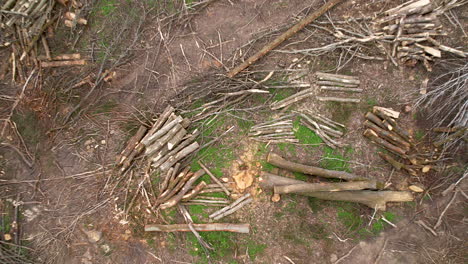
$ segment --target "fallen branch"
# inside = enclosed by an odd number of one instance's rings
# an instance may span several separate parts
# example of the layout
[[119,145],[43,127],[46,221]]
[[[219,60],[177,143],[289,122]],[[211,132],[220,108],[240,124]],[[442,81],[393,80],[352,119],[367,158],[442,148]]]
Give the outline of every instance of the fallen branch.
[[239,198],[230,205],[219,210],[209,215],[209,218],[213,218],[235,207],[246,199],[250,197],[251,196],[250,193],[246,193],[248,194],[245,194]]
[[[249,224],[241,224],[219,223],[213,223],[209,224],[193,224],[193,228],[197,231],[201,232],[208,231],[221,231],[241,233],[249,233]],[[191,230],[187,224],[175,224],[171,225],[145,225],[145,232],[190,232]]]

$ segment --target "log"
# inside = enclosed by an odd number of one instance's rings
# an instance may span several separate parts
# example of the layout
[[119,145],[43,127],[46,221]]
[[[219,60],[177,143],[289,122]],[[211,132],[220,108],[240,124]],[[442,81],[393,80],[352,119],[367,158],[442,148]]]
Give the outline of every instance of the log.
[[326,178],[334,178],[341,179],[349,181],[353,181],[368,180],[367,178],[358,176],[347,172],[330,170],[325,169],[306,165],[293,162],[285,160],[280,156],[274,153],[270,152],[267,158],[267,162],[275,166],[292,171],[306,173],[304,174],[314,175]]
[[384,184],[373,181],[357,181],[355,182],[347,182],[335,183],[331,182],[311,183],[306,183],[289,185],[279,186],[274,186],[274,193],[280,194],[297,193],[317,192],[321,192],[325,191],[327,192],[348,191],[370,189],[374,190],[379,189],[383,189]]
[[41,61],[40,64],[42,68],[58,67],[75,66],[79,66],[86,65],[86,60],[62,60],[60,61]]
[[329,81],[347,84],[352,84],[359,85],[360,83],[361,82],[357,79],[351,76],[341,75],[334,74],[330,74],[318,72],[316,72],[316,78],[322,81]]
[[147,147],[148,146],[155,141],[165,135],[172,129],[177,125],[183,121],[182,117],[178,116],[178,117],[167,124],[153,134],[146,137],[141,141],[142,144]]
[[154,124],[148,133],[148,137],[152,135],[162,127],[165,123],[171,114],[173,114],[174,110],[174,109],[172,106],[168,105],[160,116]]
[[437,127],[432,129],[434,132],[443,133],[452,133],[456,132],[464,127]]
[[360,99],[354,98],[347,98],[329,97],[321,97],[317,96],[317,99],[320,101],[331,101],[335,102],[350,103],[359,103],[360,101]]
[[[241,224],[219,223],[212,223],[210,224],[193,224],[194,229],[199,232],[208,231],[221,231],[241,233],[249,233],[249,224]],[[188,224],[175,224],[171,225],[145,225],[145,232],[189,232],[191,231]]]
[[271,104],[271,109],[273,110],[277,110],[285,107],[304,99],[313,95],[315,91],[315,88],[310,88],[293,95],[280,101]]
[[[315,197],[320,199],[329,200],[356,202],[364,204],[374,209],[381,210],[386,210],[386,202],[400,202],[413,201],[414,198],[410,192],[388,191],[341,191],[339,192],[313,192],[301,193],[301,195]],[[290,178],[283,177],[262,171],[259,183],[262,189],[272,189],[276,186],[303,184],[306,182]]]
[[[160,192],[163,193],[167,188],[172,177],[174,173],[175,169],[174,167],[171,167],[167,172],[165,177],[161,185]],[[176,171],[175,173],[177,173]]]
[[179,192],[174,196],[162,204],[161,204],[160,208],[162,209],[166,209],[174,206],[179,202],[181,201],[183,197],[192,187],[192,186],[195,182],[197,180],[206,173],[203,169],[201,169],[195,173],[185,184]]
[[371,141],[383,147],[388,150],[393,152],[401,156],[404,156],[406,152],[406,151],[399,147],[394,145],[383,139],[378,136],[374,131],[370,129],[366,129],[364,133],[364,136],[368,137]]
[[202,181],[189,192],[185,194],[182,198],[182,200],[190,200],[197,196],[207,185],[206,182]]
[[356,93],[360,93],[364,90],[360,88],[347,88],[336,86],[320,86],[320,89],[323,91],[330,91],[347,92]]
[[196,130],[185,139],[179,144],[178,143],[177,147],[170,151],[167,148],[167,151],[164,149],[157,154],[150,158],[153,167],[157,168],[171,157],[187,146],[192,143],[199,134],[199,130]]
[[319,17],[326,12],[332,8],[344,0],[330,0],[319,8],[313,12],[308,16],[300,21],[295,25],[279,36],[270,43],[263,47],[262,49],[242,63],[227,73],[228,78],[232,78],[240,72],[248,67],[285,41]]
[[318,192],[302,193],[304,195],[321,199],[326,200],[344,201],[361,203],[373,209],[377,210],[381,210],[386,211],[386,202],[407,202],[415,200],[412,193],[407,191],[343,191],[341,192]]
[[179,151],[178,153],[171,157],[159,167],[161,169],[160,170],[164,171],[168,169],[173,165],[187,156],[199,148],[199,144],[197,142],[193,142],[193,143]]
[[318,80],[316,83],[320,86],[335,86],[346,88],[357,88],[358,86],[358,84],[347,84],[339,82],[327,81]]
[[181,173],[179,173],[177,177],[172,181],[170,181],[168,188],[159,196],[155,205],[155,206],[160,204],[166,201],[172,197],[174,195],[184,186],[185,182],[193,176],[193,172],[189,172],[190,168],[186,167]]
[[374,108],[374,113],[382,119],[383,119],[383,122],[382,122],[387,128],[389,130],[393,131],[399,135],[406,140],[410,141],[411,139],[411,137],[408,132],[399,126],[394,119],[382,112],[375,109]]
[[200,161],[198,161],[198,163],[201,167],[201,168],[205,170],[206,172],[210,177],[219,187],[223,189],[223,190],[226,194],[226,195],[230,196],[231,193],[227,190],[227,189],[210,170]]
[[125,148],[117,158],[118,165],[122,165],[123,163],[134,149],[136,146],[144,136],[147,131],[146,127],[142,125],[143,126],[140,126],[136,133],[132,136],[128,142],[126,147]]
[[174,138],[175,135],[179,133],[180,130],[184,130],[184,133],[186,133],[185,129],[180,124],[176,124],[172,129],[168,131],[165,135],[158,139],[154,141],[151,145],[147,145],[146,149],[144,154],[147,156],[150,156],[167,144],[170,140]]
[[387,108],[376,106],[374,106],[373,109],[374,112],[378,112],[395,119],[399,118],[400,112],[394,111],[393,109]]
[[382,119],[381,119],[377,116],[370,112],[368,112],[367,114],[366,112],[365,118],[371,121],[378,126],[384,129],[393,130],[384,124]]
[[465,135],[466,130],[467,132],[467,128],[463,128],[445,138],[435,142],[432,144],[436,147],[439,147],[458,138],[466,136]]
[[390,131],[387,131],[379,127],[373,123],[368,120],[366,120],[363,125],[371,129],[377,134],[381,137],[400,147],[406,151],[409,151],[411,145],[406,140],[402,138],[398,135]]
[[275,186],[291,185],[298,184],[302,184],[306,182],[290,178],[280,176],[267,172],[263,171],[260,173],[259,184],[262,189],[269,190],[273,190]]

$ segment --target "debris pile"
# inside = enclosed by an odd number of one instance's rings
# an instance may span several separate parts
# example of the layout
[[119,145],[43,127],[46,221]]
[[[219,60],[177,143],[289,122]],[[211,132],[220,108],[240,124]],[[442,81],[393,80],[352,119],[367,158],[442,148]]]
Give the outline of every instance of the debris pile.
[[346,94],[353,93],[361,93],[364,89],[358,88],[360,81],[355,77],[351,76],[316,72],[317,84],[320,88],[320,91],[328,93],[337,94],[337,96],[331,96],[327,97],[319,96],[316,98],[320,101],[344,102],[355,103],[359,103],[361,99],[357,98],[351,98]]

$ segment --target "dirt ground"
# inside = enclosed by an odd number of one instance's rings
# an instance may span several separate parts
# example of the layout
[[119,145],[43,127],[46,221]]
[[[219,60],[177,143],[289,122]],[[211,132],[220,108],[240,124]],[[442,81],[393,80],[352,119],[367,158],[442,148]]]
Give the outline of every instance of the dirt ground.
[[[133,177],[143,174],[142,169],[136,168],[122,179],[116,176],[113,169],[116,155],[140,123],[147,124],[168,104],[178,104],[173,100],[186,82],[226,72],[272,38],[262,39],[240,54],[238,48],[257,37],[260,32],[294,22],[304,11],[316,9],[323,1],[273,0],[219,0],[211,3],[180,26],[162,28],[157,15],[149,12],[131,55],[114,68],[116,77],[110,82],[104,83],[94,102],[69,126],[61,128],[58,121],[86,94],[86,87],[80,87],[67,94],[57,94],[51,99],[49,89],[69,85],[72,79],[85,76],[99,64],[99,49],[87,47],[114,31],[110,17],[95,18],[74,49],[61,43],[61,34],[51,46],[65,52],[81,52],[93,57],[94,64],[87,68],[47,70],[44,74],[44,88],[28,92],[26,98],[19,106],[14,118],[30,152],[35,153],[35,165],[31,170],[21,162],[16,153],[0,147],[2,201],[0,207],[4,216],[10,208],[11,200],[23,200],[21,226],[23,243],[36,249],[31,255],[38,257],[37,263],[276,263],[467,263],[466,193],[468,182],[462,181],[456,190],[445,195],[441,193],[466,172],[466,148],[452,154],[450,161],[456,165],[451,169],[434,171],[414,177],[403,171],[396,171],[376,154],[379,148],[363,137],[364,114],[376,105],[393,108],[403,113],[400,121],[417,139],[417,145],[423,149],[430,145],[433,136],[428,129],[432,124],[423,111],[411,107],[424,79],[434,77],[440,69],[435,61],[433,73],[428,73],[422,65],[394,67],[389,61],[372,61],[353,58],[337,72],[358,77],[364,90],[358,105],[326,103],[307,99],[294,106],[294,110],[312,110],[344,123],[347,131],[342,141],[348,146],[332,152],[312,133],[300,144],[266,144],[255,142],[246,135],[250,125],[279,116],[267,107],[221,115],[204,142],[234,126],[233,130],[210,148],[214,151],[199,152],[193,159],[202,158],[220,176],[232,181],[234,176],[243,170],[254,178],[253,186],[245,190],[254,196],[254,202],[221,221],[235,223],[249,223],[251,232],[247,234],[207,234],[203,237],[217,249],[207,257],[192,235],[184,233],[144,233],[142,225],[152,223],[184,223],[183,217],[175,210],[153,212],[148,210],[144,199],[138,199],[128,217],[124,216],[122,205],[136,190],[131,185]],[[387,212],[378,212],[359,204],[325,201],[298,195],[284,195],[278,203],[271,202],[271,193],[258,188],[259,174],[262,170],[313,182],[321,180],[275,168],[265,162],[268,151],[280,153],[285,158],[312,165],[348,171],[388,183],[391,190],[407,190],[409,184],[419,182],[431,190],[415,196],[415,202],[387,205]],[[303,74],[300,81],[313,82],[315,71],[333,71],[341,54],[311,57],[273,52],[255,64],[254,70],[266,72],[289,68]],[[337,21],[358,14],[364,16],[395,6],[403,1],[357,1],[346,1],[326,14]],[[317,32],[308,29],[296,35],[279,49],[296,42],[296,48],[322,45],[326,40]],[[459,26],[445,21],[453,46],[466,48],[467,37]],[[208,221],[207,215],[216,209],[193,206],[188,211],[200,222]],[[442,225],[433,234],[417,223],[422,220],[432,227],[442,214]],[[463,6],[454,11],[459,17],[462,27],[468,31],[466,20],[467,8]],[[0,85],[1,94],[15,95],[15,87],[4,80]],[[243,106],[247,109],[273,98],[248,98]],[[133,3],[108,0],[117,12]],[[274,98],[283,98],[289,91],[272,91]],[[119,182],[116,189],[109,190],[117,178]],[[18,184],[7,184],[14,178]]]

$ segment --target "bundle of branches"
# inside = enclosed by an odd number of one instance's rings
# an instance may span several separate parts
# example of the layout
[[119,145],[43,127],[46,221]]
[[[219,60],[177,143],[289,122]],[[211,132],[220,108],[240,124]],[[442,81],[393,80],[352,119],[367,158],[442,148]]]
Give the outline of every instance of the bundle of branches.
[[276,110],[287,107],[297,102],[312,96],[315,94],[315,87],[310,88],[304,89],[286,98],[279,101],[273,102],[270,106],[271,110]]
[[[334,41],[324,46],[294,50],[281,50],[277,52],[309,55],[310,56],[320,56],[337,50],[343,52],[340,56],[340,62],[348,62],[354,57],[365,59],[384,59],[377,54],[382,54],[390,59],[394,65],[398,67],[398,60],[403,63],[412,64],[422,61],[427,70],[432,71],[430,63],[434,58],[441,58],[442,52],[448,52],[461,57],[466,57],[468,53],[446,46],[437,41],[437,37],[447,35],[443,31],[438,17],[453,8],[463,5],[467,2],[463,0],[442,1],[441,5],[436,5],[429,0],[411,0],[403,4],[379,14],[375,17],[352,18],[345,21],[338,21],[318,22],[310,26],[323,30],[334,37]],[[327,24],[331,25],[332,29],[322,26]],[[372,26],[365,23],[371,20]]]
[[327,118],[318,114],[314,114],[311,110],[306,110],[306,113],[300,113],[301,123],[316,133],[327,145],[333,149],[337,147],[343,147],[344,145],[336,140],[336,138],[341,138],[345,133],[341,130],[345,128],[344,125]]
[[283,142],[284,143],[288,142],[297,143],[299,142],[294,135],[293,128],[293,120],[294,115],[290,114],[269,121],[252,126],[248,135],[255,140],[261,142],[279,143]]
[[274,194],[274,202],[280,199],[279,195],[293,193],[319,198],[319,199],[345,201],[361,203],[376,210],[386,210],[386,202],[401,202],[412,201],[413,197],[410,192],[398,191],[388,191],[380,190],[384,188],[383,184],[367,178],[358,176],[347,172],[329,170],[293,162],[284,159],[280,156],[274,153],[269,153],[267,161],[273,165],[288,170],[321,177],[345,180],[346,182],[331,182],[309,183],[302,181],[280,176],[265,172],[261,172],[260,185],[263,189],[273,190]]
[[452,147],[462,147],[464,143],[466,134],[466,129],[468,125],[468,63],[464,62],[460,65],[456,65],[455,68],[439,76],[433,81],[433,85],[429,87],[429,91],[418,98],[415,104],[418,107],[427,110],[429,119],[434,120],[433,127],[434,132],[440,133],[438,139],[433,145],[438,148],[448,149]]
[[[368,112],[365,116],[367,120],[363,123],[366,128],[364,136],[368,138],[373,142],[386,150],[393,155],[393,156],[384,152],[380,152],[378,153],[380,157],[391,164],[395,169],[399,170],[403,169],[410,173],[411,175],[416,176],[418,171],[422,171],[424,173],[428,172],[433,167],[427,164],[433,162],[422,158],[414,147],[413,140],[408,131],[400,126],[396,121],[400,113],[387,108],[375,106],[372,112]],[[393,157],[395,156],[400,158],[402,161],[398,161]]]
[[187,133],[187,129],[191,122],[189,119],[180,117],[174,113],[174,107],[168,106],[149,130],[145,126],[141,125],[136,133],[128,142],[125,149],[117,156],[117,165],[121,167],[121,172],[126,171],[130,166],[133,160],[144,151],[143,156],[148,158],[153,168],[159,169],[163,172],[167,171],[171,167],[178,162],[185,158],[199,148],[199,144],[194,140],[198,135],[197,129],[192,133]]
[[346,102],[357,103],[361,102],[359,98],[350,98],[345,95],[345,97],[341,97],[345,93],[361,93],[362,89],[358,88],[360,81],[356,77],[345,75],[332,74],[319,72],[316,72],[317,82],[322,92],[326,92],[339,93],[340,97],[316,97],[320,101]]
[[[263,89],[262,83],[268,80],[273,75],[273,71],[260,81],[255,81],[255,75],[248,72],[240,74],[234,78],[229,78],[223,74],[211,74],[200,77],[198,81],[192,81],[184,85],[181,90],[172,100],[178,109],[183,109],[182,114],[193,114],[192,121],[195,122],[202,120],[227,108],[232,107],[246,100],[250,95],[257,94],[268,94],[269,92]],[[193,109],[193,102],[203,102],[202,105]]]

